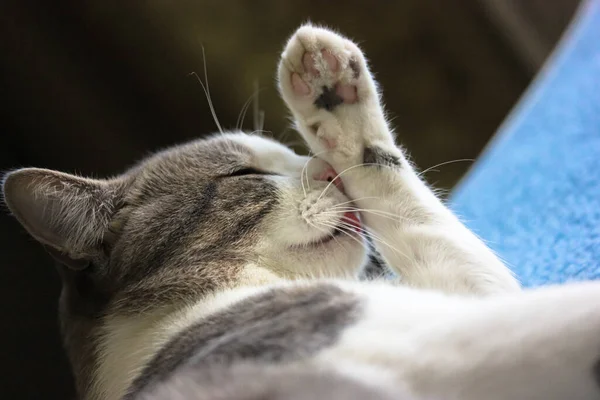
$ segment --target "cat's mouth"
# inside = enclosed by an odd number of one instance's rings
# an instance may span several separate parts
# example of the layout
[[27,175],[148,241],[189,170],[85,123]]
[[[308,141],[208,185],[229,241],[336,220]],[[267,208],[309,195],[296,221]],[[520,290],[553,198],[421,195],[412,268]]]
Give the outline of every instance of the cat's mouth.
[[360,234],[363,230],[358,213],[354,212],[346,212],[342,217],[336,227],[333,228],[332,231],[319,240],[309,243],[310,246],[320,246],[328,243],[334,240],[343,235],[353,237]]

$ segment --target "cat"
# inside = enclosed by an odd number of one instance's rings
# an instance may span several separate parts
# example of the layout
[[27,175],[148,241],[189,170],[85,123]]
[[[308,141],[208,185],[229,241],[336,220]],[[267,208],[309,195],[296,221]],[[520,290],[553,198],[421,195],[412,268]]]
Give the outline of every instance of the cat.
[[[385,116],[380,93],[363,53],[355,43],[332,30],[303,24],[286,43],[278,69],[279,90],[313,156],[300,156],[273,139],[236,132],[219,134],[158,152],[116,178],[97,180],[44,169],[26,168],[7,173],[2,184],[5,203],[22,226],[58,260],[63,286],[59,304],[62,335],[76,379],[77,394],[84,400],[151,399],[541,399],[600,399],[600,284],[591,282],[523,291],[512,273],[484,243],[461,223],[419,176],[396,141]],[[367,235],[395,278],[365,281],[358,279],[368,259]]]

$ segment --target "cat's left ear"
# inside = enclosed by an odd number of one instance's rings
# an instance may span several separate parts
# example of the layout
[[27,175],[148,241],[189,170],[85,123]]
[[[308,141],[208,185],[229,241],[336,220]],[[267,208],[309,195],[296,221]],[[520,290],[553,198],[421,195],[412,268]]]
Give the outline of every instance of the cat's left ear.
[[123,200],[124,192],[124,183],[119,180],[103,180],[87,179],[64,173],[39,168],[25,168],[7,174],[4,178],[2,188],[5,202],[10,210],[18,220],[34,238],[51,249],[51,254],[64,256],[66,260],[79,261],[79,263],[66,264],[71,267],[77,269],[77,265],[85,265],[85,261],[98,254],[111,221]]

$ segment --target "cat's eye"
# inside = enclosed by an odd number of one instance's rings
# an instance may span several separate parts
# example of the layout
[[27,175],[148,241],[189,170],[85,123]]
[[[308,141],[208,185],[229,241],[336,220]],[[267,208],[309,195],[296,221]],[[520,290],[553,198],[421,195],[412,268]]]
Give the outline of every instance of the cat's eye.
[[238,170],[232,172],[227,175],[227,177],[245,176],[248,175],[265,175],[269,174],[268,172],[259,170],[251,167],[246,167],[248,168],[242,168]]

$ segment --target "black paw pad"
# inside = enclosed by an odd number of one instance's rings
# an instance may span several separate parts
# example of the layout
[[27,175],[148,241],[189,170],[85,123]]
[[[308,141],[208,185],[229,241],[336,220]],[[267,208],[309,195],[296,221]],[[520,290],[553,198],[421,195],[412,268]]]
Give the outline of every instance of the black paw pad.
[[374,164],[378,165],[394,167],[398,167],[398,168],[402,166],[401,161],[398,157],[394,155],[375,147],[368,147],[364,149],[363,160],[364,164]]
[[327,111],[331,111],[337,106],[343,103],[343,99],[337,94],[334,88],[328,88],[324,86],[322,87],[323,93],[316,99],[314,103],[317,108],[322,109],[326,109]]
[[352,59],[349,63],[349,67],[352,69],[354,78],[357,79],[360,77],[360,68],[357,62],[353,60]]

